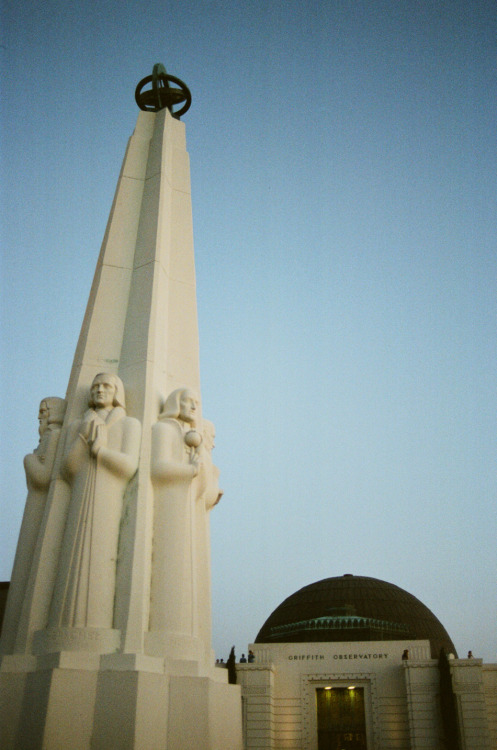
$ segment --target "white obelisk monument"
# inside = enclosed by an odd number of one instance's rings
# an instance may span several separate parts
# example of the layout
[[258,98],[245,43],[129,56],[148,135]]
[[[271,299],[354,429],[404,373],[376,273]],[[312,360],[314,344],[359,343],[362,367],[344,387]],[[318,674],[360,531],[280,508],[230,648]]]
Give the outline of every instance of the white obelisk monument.
[[40,403],[40,445],[25,460],[28,494],[1,637],[1,748],[60,750],[143,750],[238,750],[242,747],[240,687],[227,684],[227,670],[215,667],[211,644],[209,512],[219,499],[218,472],[212,461],[213,424],[202,418],[189,164],[185,141],[185,127],[178,117],[189,107],[190,95],[185,85],[156,64],[153,74],[137,86],[136,98],[141,110],[125,155],[72,368],[66,399],[47,397]]

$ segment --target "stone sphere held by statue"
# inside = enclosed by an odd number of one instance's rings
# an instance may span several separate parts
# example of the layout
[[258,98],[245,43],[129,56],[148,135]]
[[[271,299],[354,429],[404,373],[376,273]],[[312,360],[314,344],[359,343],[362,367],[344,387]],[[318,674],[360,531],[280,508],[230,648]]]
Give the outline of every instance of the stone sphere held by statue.
[[187,446],[193,448],[198,448],[202,441],[202,437],[200,433],[196,430],[191,430],[186,433],[184,440]]

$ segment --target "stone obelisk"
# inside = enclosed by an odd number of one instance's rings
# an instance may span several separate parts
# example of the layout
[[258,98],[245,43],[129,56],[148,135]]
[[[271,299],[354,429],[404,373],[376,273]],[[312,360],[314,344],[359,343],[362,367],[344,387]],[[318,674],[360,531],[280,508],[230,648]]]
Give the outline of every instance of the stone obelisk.
[[241,749],[241,700],[238,686],[227,684],[227,670],[215,668],[211,641],[209,512],[219,499],[218,471],[212,462],[213,424],[202,418],[189,164],[182,115],[192,99],[186,86],[159,66],[137,86],[136,98],[141,110],[125,155],[64,400],[46,397],[40,405],[40,445],[25,460],[28,494],[1,639],[0,685],[4,696],[1,728],[6,748],[181,750]]

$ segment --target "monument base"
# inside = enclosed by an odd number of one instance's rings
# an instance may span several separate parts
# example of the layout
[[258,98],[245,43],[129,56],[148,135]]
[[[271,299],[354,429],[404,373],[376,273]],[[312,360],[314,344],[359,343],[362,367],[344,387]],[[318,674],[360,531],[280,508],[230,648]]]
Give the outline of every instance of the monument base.
[[0,686],[2,694],[1,726],[4,750],[67,750],[229,750],[242,750],[241,698],[239,685],[227,685],[227,671],[213,667],[211,677],[177,675],[169,673],[167,660],[136,654],[105,655],[87,654],[88,658],[84,664],[82,652],[62,652],[38,657],[35,664],[32,657],[4,657],[0,671]]
[[121,634],[120,630],[105,628],[97,628],[87,627],[83,628],[71,627],[48,628],[34,633],[33,652],[37,654],[44,654],[71,651],[79,651],[97,653],[111,653],[116,651],[120,648]]

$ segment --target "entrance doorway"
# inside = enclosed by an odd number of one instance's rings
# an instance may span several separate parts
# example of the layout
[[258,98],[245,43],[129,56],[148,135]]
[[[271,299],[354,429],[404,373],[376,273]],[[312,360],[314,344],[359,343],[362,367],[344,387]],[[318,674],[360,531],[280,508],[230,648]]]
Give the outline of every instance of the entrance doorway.
[[365,714],[364,697],[364,689],[360,687],[336,687],[316,688],[318,739],[318,750],[367,750]]

